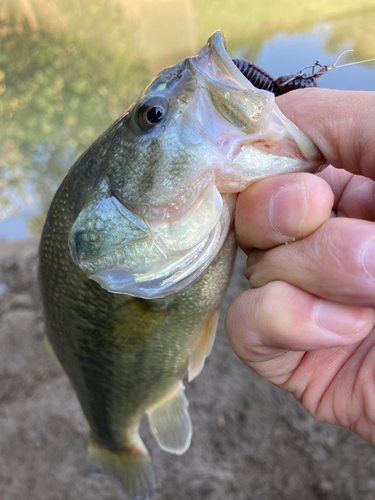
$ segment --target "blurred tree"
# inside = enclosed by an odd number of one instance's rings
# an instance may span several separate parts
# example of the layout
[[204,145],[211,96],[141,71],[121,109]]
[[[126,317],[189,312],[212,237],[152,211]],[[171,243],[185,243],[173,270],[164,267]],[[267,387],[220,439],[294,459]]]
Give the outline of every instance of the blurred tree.
[[53,2],[55,8],[61,4],[59,12],[51,11],[51,3],[40,0],[16,0],[11,4],[2,0],[0,15],[0,211],[5,208],[14,197],[15,190],[22,196],[31,189],[43,205],[47,205],[63,176],[78,154],[88,146],[127,106],[150,80],[150,72],[131,38],[131,27],[127,26],[120,3],[115,1],[97,2],[93,5],[89,0]]

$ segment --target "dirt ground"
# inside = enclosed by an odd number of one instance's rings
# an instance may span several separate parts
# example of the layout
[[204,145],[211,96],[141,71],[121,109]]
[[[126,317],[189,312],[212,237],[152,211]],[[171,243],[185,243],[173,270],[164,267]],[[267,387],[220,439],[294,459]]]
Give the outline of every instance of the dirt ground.
[[[262,380],[242,364],[232,352],[224,334],[221,322],[215,346],[202,374],[187,387],[194,432],[191,448],[184,456],[178,457],[160,452],[143,421],[142,434],[151,453],[158,477],[158,489],[154,500],[316,500],[375,500],[375,449],[347,430],[315,422],[292,397]],[[0,248],[0,500],[126,500],[116,480],[109,477],[92,474],[87,470],[85,445],[88,429],[72,388],[62,370],[51,361],[43,348],[43,323],[36,277],[37,261],[37,241],[7,243],[2,239]],[[247,284],[242,275],[243,259],[237,263],[234,277],[223,308],[223,312],[232,298],[246,288]]]

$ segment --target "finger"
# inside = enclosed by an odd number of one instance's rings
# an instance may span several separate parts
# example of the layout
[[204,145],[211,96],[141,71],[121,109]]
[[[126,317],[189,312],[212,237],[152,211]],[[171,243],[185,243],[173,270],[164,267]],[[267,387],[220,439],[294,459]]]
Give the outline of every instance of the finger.
[[374,183],[374,181],[362,176],[356,176],[344,170],[329,166],[324,170],[317,174],[329,184],[334,194],[334,200],[333,209],[338,216],[354,218],[371,221],[375,221]]
[[286,246],[281,246],[265,252],[254,250],[249,254],[245,275],[249,280],[251,288],[261,287],[272,281],[279,280],[285,281],[314,294],[329,300],[335,300],[339,302],[371,307],[375,307],[375,228],[373,223],[369,222],[343,218],[333,218],[328,221],[309,237]]
[[328,184],[323,180],[315,175],[304,173],[296,173],[270,178],[254,183],[238,196],[235,221],[236,236],[238,243],[245,252],[254,247],[264,249],[272,248],[278,245],[304,238],[313,232],[329,219],[333,202],[333,194]]
[[329,163],[339,168],[374,179],[375,175],[375,135],[373,131],[375,127],[375,92],[350,92],[325,89],[312,88],[293,91],[277,98],[277,103],[283,113],[313,140]]
[[373,309],[346,305],[321,299],[285,282],[273,282],[259,289],[243,292],[230,304],[225,321],[225,328],[230,343],[237,356],[253,369],[274,383],[283,384],[300,362],[303,355],[307,351],[350,345],[359,342],[368,335],[374,325],[375,315]]

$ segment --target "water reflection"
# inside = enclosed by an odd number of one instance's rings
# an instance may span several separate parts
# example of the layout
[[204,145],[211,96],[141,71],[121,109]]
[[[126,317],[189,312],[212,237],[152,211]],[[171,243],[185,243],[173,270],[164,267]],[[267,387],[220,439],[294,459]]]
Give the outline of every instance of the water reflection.
[[[51,198],[65,173],[80,153],[121,113],[159,70],[196,51],[215,29],[221,28],[227,37],[229,52],[259,63],[274,76],[298,70],[318,59],[325,64],[334,62],[336,54],[347,48],[355,49],[353,59],[374,58],[375,34],[375,9],[372,0],[360,0],[353,6],[352,1],[344,0],[334,5],[323,0],[280,0],[245,2],[238,0],[224,1],[176,0],[96,0],[0,0],[0,234],[12,239],[39,233]],[[331,72],[318,83],[323,87],[375,89],[373,65]]]

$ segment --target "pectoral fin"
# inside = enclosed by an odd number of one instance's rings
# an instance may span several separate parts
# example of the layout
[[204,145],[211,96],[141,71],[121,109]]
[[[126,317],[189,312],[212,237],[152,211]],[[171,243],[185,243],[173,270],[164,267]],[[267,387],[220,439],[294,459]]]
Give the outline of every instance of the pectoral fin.
[[210,353],[212,349],[218,324],[220,310],[218,308],[206,321],[202,329],[195,349],[189,361],[188,372],[188,382],[192,381],[200,373],[203,368],[206,358]]
[[53,349],[49,339],[47,336],[46,332],[44,332],[43,340],[44,346],[44,347],[50,358],[57,366],[61,366],[59,361]]
[[148,415],[151,432],[158,443],[161,449],[167,452],[180,455],[186,452],[190,445],[192,434],[192,426],[188,409],[188,401],[184,393],[184,387],[182,382],[177,391],[173,392],[168,399],[164,399],[162,403],[148,411]]

